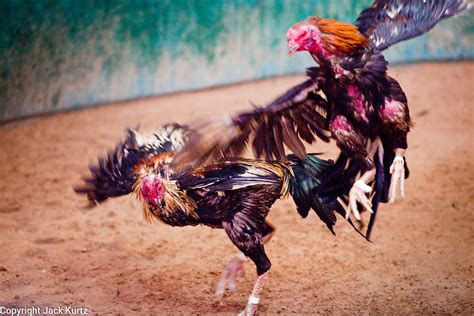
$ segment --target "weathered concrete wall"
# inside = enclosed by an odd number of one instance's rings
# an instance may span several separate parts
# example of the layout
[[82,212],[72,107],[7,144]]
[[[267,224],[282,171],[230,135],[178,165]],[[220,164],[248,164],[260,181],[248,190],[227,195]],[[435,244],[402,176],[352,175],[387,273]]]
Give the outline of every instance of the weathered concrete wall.
[[[219,85],[246,80],[299,72],[312,63],[304,53],[288,60],[285,36],[287,28],[293,23],[310,15],[336,18],[348,22],[353,22],[359,12],[373,1],[339,0],[300,1],[284,0],[218,0],[214,1],[198,0],[103,0],[99,1],[87,0],[0,0],[0,61],[1,65],[0,86],[0,121],[27,115],[182,90]],[[396,62],[410,62],[420,60],[474,58],[473,13],[444,22],[427,35],[392,48],[387,53],[388,60]]]

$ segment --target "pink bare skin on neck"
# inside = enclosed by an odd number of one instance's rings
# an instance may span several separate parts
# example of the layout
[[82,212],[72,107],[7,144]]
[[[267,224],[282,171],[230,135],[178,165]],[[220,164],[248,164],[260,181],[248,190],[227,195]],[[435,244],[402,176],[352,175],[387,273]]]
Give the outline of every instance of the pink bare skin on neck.
[[159,205],[164,197],[165,191],[165,187],[162,180],[163,179],[156,175],[149,175],[142,179],[142,184],[140,192],[143,198],[146,202]]

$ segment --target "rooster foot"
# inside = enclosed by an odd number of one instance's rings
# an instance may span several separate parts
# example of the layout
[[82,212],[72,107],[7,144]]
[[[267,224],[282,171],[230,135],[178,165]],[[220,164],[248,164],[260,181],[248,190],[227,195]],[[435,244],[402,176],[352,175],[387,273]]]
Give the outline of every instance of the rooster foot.
[[240,276],[244,276],[245,273],[244,268],[244,264],[247,259],[243,253],[239,253],[230,261],[222,273],[217,286],[215,294],[218,296],[222,297],[227,289],[230,291],[236,291],[236,286],[235,279]]
[[[252,303],[250,298],[249,301],[246,306],[245,310],[241,311],[238,315],[239,316],[255,316],[258,308],[258,303],[259,299],[258,298],[254,298],[254,300]],[[252,296],[251,298],[253,298]]]
[[268,277],[269,272],[268,271],[263,274],[257,277],[257,279],[254,285],[253,291],[248,300],[245,310],[238,314],[240,316],[252,316],[256,315],[257,310],[260,299],[260,293],[263,287],[263,285]]
[[397,187],[399,183],[401,197],[405,197],[405,190],[404,185],[405,175],[404,160],[402,156],[397,155],[394,159],[392,165],[390,166],[391,180],[389,191],[389,203],[394,203],[397,197]]
[[349,202],[346,211],[346,219],[348,219],[351,213],[352,213],[357,221],[361,221],[360,213],[357,206],[358,201],[369,213],[373,213],[372,205],[368,198],[366,194],[371,192],[372,188],[368,185],[361,179],[358,179],[354,184],[351,189],[349,193]]

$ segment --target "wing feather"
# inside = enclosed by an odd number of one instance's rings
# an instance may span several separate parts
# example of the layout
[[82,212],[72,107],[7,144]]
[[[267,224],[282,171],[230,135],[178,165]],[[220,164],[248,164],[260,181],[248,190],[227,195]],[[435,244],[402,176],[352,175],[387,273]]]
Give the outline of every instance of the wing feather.
[[468,0],[376,0],[370,7],[361,12],[356,22],[360,32],[369,38],[373,48],[381,51],[397,43],[420,35],[427,32],[437,24],[440,20],[457,14],[471,7]]
[[276,147],[277,156],[275,157],[277,160],[281,160],[285,159],[285,151],[283,143],[282,129],[280,124],[275,123],[273,126],[273,134]]
[[302,83],[290,89],[285,93],[267,105],[247,112],[241,113],[229,119],[201,122],[190,127],[198,133],[188,143],[185,148],[174,157],[173,167],[179,169],[186,166],[195,167],[209,162],[242,155],[246,148],[249,140],[255,156],[270,159],[284,159],[286,155],[285,146],[299,157],[305,157],[305,146],[303,142],[312,143],[318,138],[324,141],[329,141],[329,122],[328,113],[333,113],[325,99],[319,95],[321,86],[325,83],[324,73],[318,67],[312,67],[308,73],[310,78]]
[[133,186],[137,178],[136,169],[141,163],[155,160],[172,156],[170,151],[179,150],[183,145],[192,132],[187,129],[187,127],[176,124],[168,124],[156,129],[152,133],[141,134],[132,129],[128,129],[126,139],[118,144],[114,150],[109,150],[106,155],[98,157],[97,164],[89,165],[90,175],[83,178],[81,184],[74,187],[76,193],[86,195],[89,201],[91,206],[103,202],[109,198],[130,194],[133,190]]
[[296,112],[292,114],[294,121],[297,127],[297,132],[301,139],[308,143],[311,143],[315,141],[315,137],[313,133],[309,127],[309,124],[302,115],[303,114],[299,113]]
[[282,123],[282,134],[285,145],[287,145],[289,149],[299,157],[304,157],[306,152],[305,151],[305,147],[294,130],[294,126],[292,121],[285,117],[283,117],[281,121]]

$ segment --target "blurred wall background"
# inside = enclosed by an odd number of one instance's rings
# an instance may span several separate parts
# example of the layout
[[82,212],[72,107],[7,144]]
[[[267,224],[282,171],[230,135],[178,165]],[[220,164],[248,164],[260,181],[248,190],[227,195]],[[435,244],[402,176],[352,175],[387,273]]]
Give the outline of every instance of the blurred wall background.
[[[207,87],[272,76],[304,72],[305,67],[314,64],[306,54],[297,54],[291,60],[287,57],[286,30],[294,23],[311,15],[334,18],[352,23],[361,10],[371,4],[372,0],[304,0],[214,0],[99,0],[0,0],[0,61],[1,65],[0,88],[0,121],[34,114],[178,91]],[[474,58],[474,21],[472,12],[443,22],[428,34],[392,48],[385,54],[391,62],[412,62],[422,60],[448,60]]]

